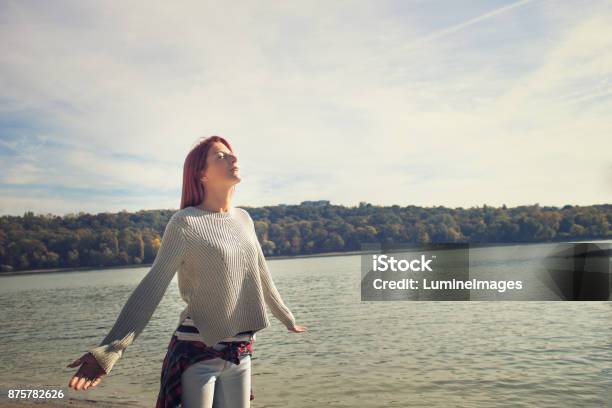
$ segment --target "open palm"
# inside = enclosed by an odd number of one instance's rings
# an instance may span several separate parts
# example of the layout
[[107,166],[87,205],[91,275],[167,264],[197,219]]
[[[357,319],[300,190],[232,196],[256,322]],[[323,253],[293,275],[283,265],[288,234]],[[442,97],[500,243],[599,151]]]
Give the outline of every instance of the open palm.
[[70,364],[66,367],[74,367],[81,366],[73,377],[69,380],[69,387],[78,390],[85,390],[91,387],[96,387],[100,382],[102,378],[106,373],[92,354],[88,352],[81,357]]
[[289,328],[290,331],[298,333],[303,332],[307,330],[306,326],[296,325],[295,325],[291,328]]

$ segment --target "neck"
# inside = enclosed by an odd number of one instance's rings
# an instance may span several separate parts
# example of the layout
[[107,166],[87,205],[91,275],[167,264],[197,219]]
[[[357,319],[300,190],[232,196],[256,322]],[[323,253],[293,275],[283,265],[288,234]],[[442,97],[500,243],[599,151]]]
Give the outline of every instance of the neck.
[[198,206],[200,208],[208,211],[223,212],[229,212],[231,206],[232,188],[219,191],[208,188],[206,191],[205,198]]

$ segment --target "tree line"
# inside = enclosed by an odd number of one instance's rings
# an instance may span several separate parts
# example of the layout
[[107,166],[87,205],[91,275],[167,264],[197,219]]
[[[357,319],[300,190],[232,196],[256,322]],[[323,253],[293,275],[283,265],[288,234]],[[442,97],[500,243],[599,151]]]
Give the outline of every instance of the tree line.
[[[542,207],[537,204],[510,208],[489,206],[462,208],[403,206],[378,206],[364,202],[352,207],[333,205],[327,200],[301,202],[298,206],[284,204],[262,207],[242,207],[251,214],[262,249],[266,255],[298,255],[361,250],[361,243],[412,243],[416,244],[450,242],[481,243],[525,243],[604,239],[612,238],[612,204],[586,206]],[[152,263],[158,251],[165,226],[175,210],[155,210],[130,213],[124,212],[91,214],[83,212],[61,216],[50,214],[35,214],[29,210],[22,216],[0,216],[0,271],[72,267],[102,267],[135,265]]]

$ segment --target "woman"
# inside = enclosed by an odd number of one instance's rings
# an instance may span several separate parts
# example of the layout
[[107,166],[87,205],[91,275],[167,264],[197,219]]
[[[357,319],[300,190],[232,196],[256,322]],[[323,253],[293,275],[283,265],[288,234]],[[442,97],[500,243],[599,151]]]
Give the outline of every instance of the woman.
[[189,153],[184,164],[181,209],[172,215],[166,227],[159,250],[150,270],[131,295],[110,332],[99,345],[67,366],[80,367],[69,383],[69,387],[79,391],[95,387],[145,328],[177,270],[179,290],[187,305],[181,314],[164,360],[157,406],[212,407],[213,399],[216,407],[250,407],[251,361],[252,345],[256,332],[269,326],[265,305],[269,306],[274,316],[291,331],[298,333],[306,331],[306,327],[298,325],[275,287],[255,231],[253,221],[246,210],[230,206],[235,187],[241,180],[238,172],[237,159],[229,143],[222,137],[212,136],[201,141]]

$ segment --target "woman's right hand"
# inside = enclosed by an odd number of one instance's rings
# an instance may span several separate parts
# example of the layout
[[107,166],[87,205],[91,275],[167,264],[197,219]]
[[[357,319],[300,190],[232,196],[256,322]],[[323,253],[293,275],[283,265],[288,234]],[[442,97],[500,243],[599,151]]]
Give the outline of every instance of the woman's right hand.
[[88,352],[81,357],[66,367],[76,367],[82,365],[69,382],[69,387],[78,390],[85,390],[91,387],[96,387],[100,382],[102,378],[106,373],[92,354]]

